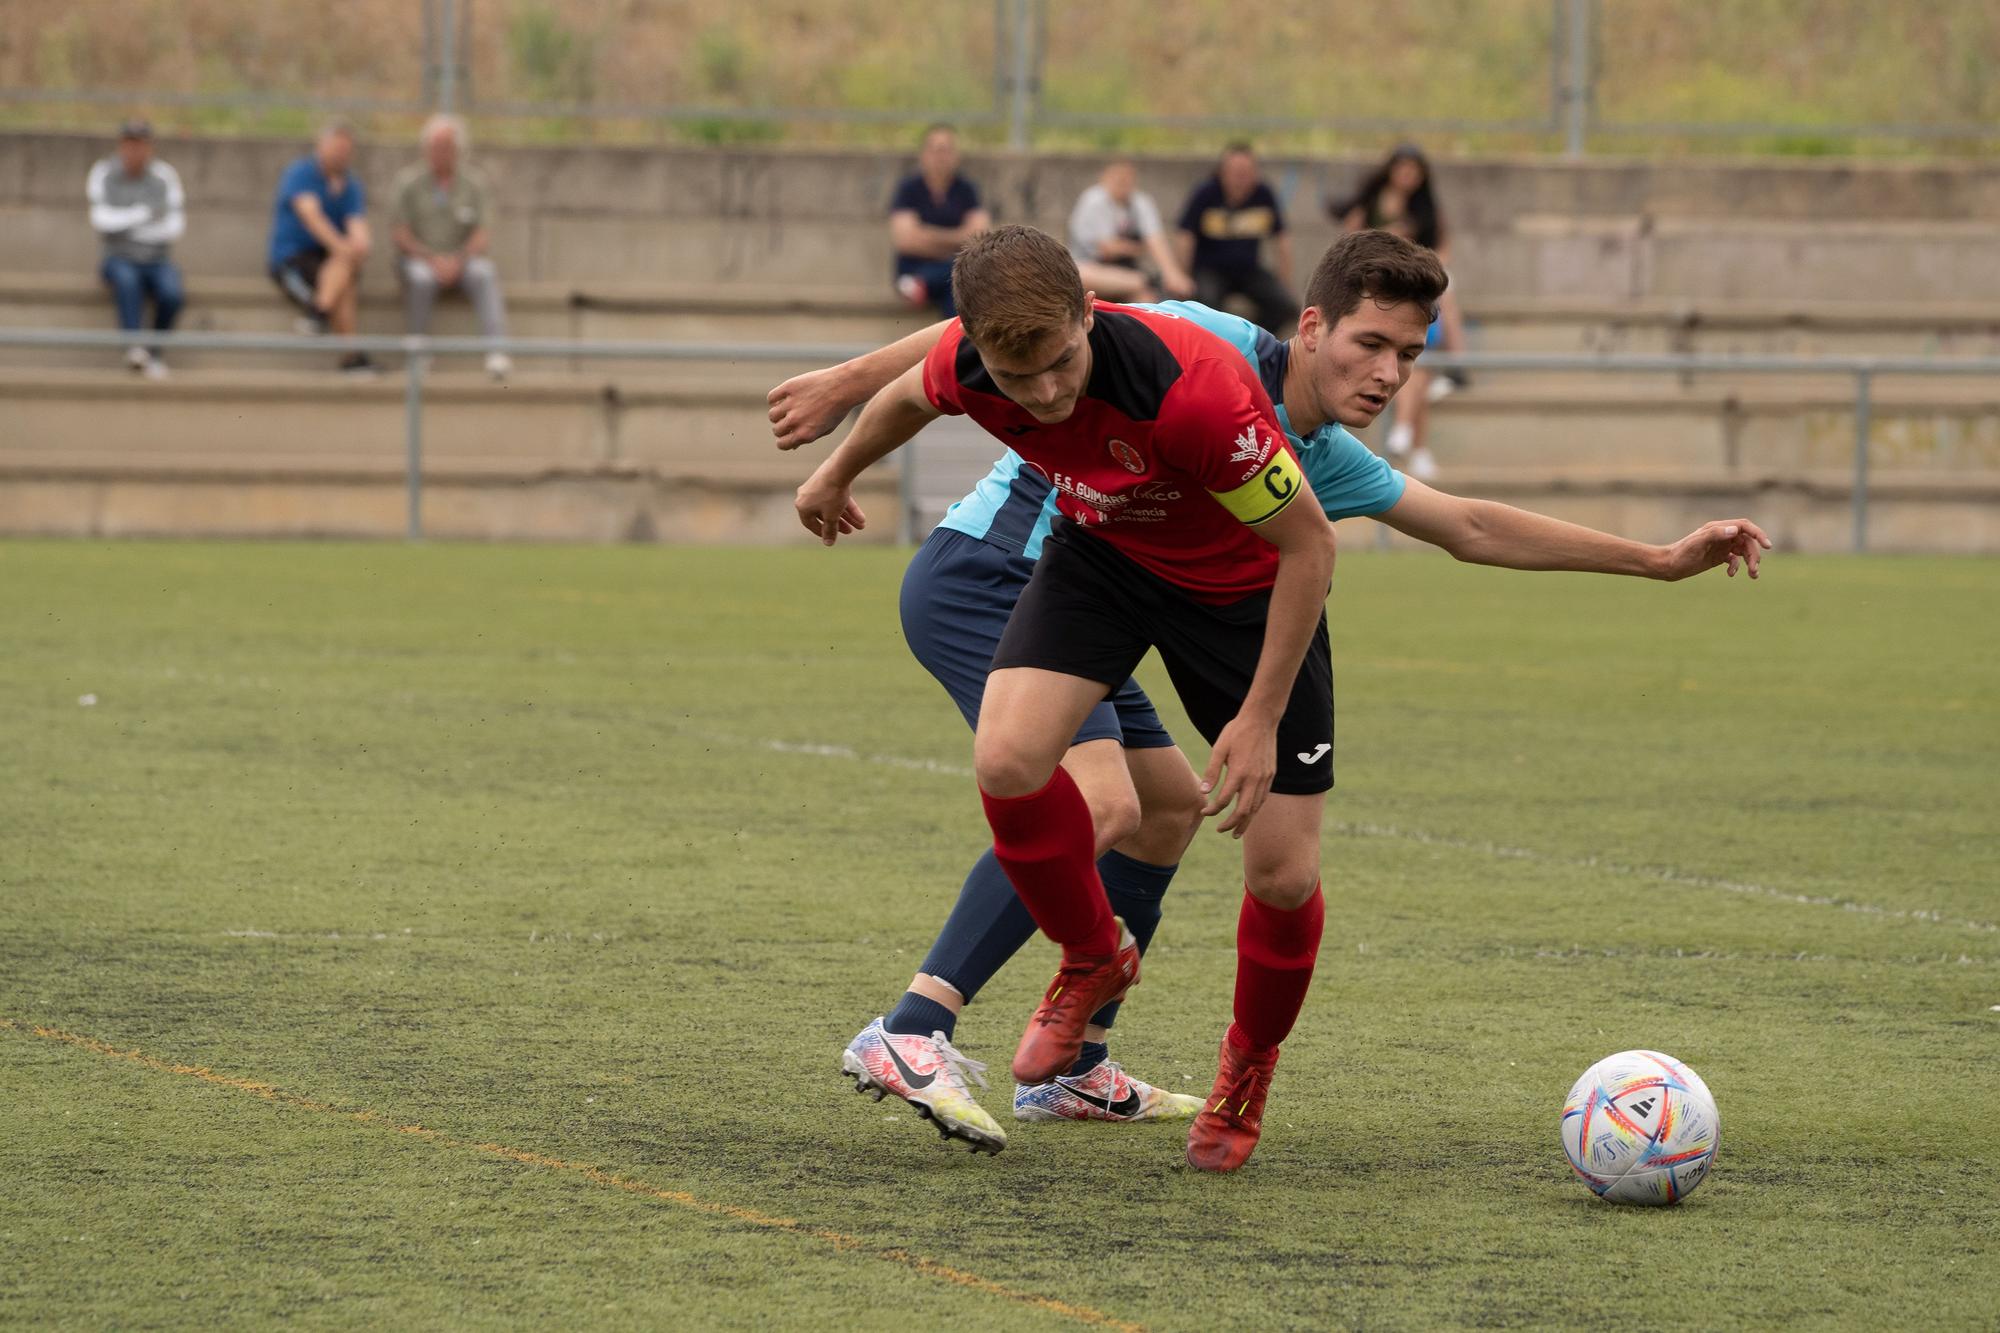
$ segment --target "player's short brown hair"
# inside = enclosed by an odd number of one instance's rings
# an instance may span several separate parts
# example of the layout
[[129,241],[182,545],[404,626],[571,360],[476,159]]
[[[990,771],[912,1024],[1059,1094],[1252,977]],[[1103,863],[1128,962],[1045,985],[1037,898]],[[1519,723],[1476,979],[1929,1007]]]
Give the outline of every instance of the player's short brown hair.
[[1022,354],[1052,334],[1082,322],[1086,313],[1084,290],[1077,267],[1066,246],[1045,232],[1024,225],[1005,225],[976,237],[957,255],[952,276],[953,293],[965,332],[977,348],[1013,355]]
[[1387,304],[1415,303],[1433,319],[1449,279],[1435,253],[1400,235],[1378,229],[1347,233],[1330,246],[1313,270],[1305,292],[1306,305],[1318,308],[1323,321],[1330,326],[1357,310],[1364,298]]

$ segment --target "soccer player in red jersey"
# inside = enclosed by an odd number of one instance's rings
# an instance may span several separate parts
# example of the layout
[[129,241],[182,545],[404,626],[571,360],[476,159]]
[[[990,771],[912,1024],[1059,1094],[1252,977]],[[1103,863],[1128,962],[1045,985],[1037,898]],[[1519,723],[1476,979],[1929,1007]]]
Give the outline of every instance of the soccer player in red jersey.
[[954,281],[961,314],[927,358],[872,399],[852,434],[799,492],[800,519],[828,544],[859,523],[851,481],[943,412],[967,414],[1049,478],[1062,511],[992,661],[975,737],[975,769],[1000,864],[1040,928],[1063,948],[1063,964],[1030,1021],[1012,1064],[1017,1081],[1038,1084],[1073,1064],[1089,1017],[1138,980],[1138,950],[1104,897],[1089,806],[1060,762],[1083,718],[1156,647],[1191,719],[1211,743],[1204,812],[1245,843],[1235,1007],[1209,1100],[1191,1128],[1187,1158],[1200,1169],[1235,1170],[1255,1147],[1272,1070],[1308,989],[1324,916],[1319,886],[1319,830],[1332,772],[1331,669],[1323,607],[1335,556],[1332,528],[1315,503],[1293,504],[1306,484],[1261,381],[1229,344],[1172,315],[1088,302],[1067,250],[1046,234],[1018,225],[991,232],[960,255]]

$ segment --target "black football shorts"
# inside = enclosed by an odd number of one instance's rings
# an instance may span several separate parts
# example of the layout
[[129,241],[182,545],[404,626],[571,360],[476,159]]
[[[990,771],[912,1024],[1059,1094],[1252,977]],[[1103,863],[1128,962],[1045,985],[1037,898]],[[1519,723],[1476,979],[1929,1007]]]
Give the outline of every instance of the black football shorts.
[[[1252,683],[1263,646],[1270,599],[1268,591],[1219,606],[1198,601],[1065,518],[1058,518],[1001,638],[991,668],[1030,667],[1081,677],[1116,688],[1129,678],[1149,648],[1157,648],[1191,722],[1211,744],[1236,715]],[[1328,629],[1323,612],[1278,727],[1276,793],[1300,795],[1324,792],[1333,786],[1333,694]]]

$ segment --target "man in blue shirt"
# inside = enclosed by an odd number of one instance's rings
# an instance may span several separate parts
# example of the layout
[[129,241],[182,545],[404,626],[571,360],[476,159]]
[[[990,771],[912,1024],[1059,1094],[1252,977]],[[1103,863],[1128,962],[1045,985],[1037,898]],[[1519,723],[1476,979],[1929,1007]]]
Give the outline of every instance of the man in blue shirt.
[[[1350,233],[1334,243],[1313,272],[1297,334],[1283,342],[1245,320],[1198,304],[1171,302],[1151,308],[1192,321],[1234,347],[1257,371],[1327,518],[1367,515],[1468,562],[1528,570],[1574,570],[1680,580],[1722,564],[1755,577],[1769,538],[1746,518],[1707,523],[1671,546],[1648,546],[1495,502],[1452,496],[1393,470],[1349,432],[1377,418],[1413,371],[1446,281],[1434,255],[1389,232]],[[995,645],[1049,530],[1056,500],[1050,481],[1009,450],[971,493],[954,505],[912,561],[902,589],[902,620],[911,648],[972,721]],[[1161,898],[1202,817],[1197,778],[1136,682],[1128,680],[1090,716],[1065,760],[1100,826],[1136,828],[1098,861],[1099,874],[1127,928],[1148,941],[1159,923]],[[944,928],[897,1006],[859,1032],[849,1048],[880,1042],[912,1065],[949,1071],[974,1066],[951,1044],[961,1009],[1037,929],[989,850],[968,876]],[[1199,1102],[1135,1080],[1108,1059],[1107,1040],[1116,1004],[1096,1014],[1077,1066],[1046,1084],[1015,1088],[1015,1118],[1130,1121],[1210,1113]],[[937,325],[854,361],[787,381],[771,393],[773,431],[780,449],[796,448],[831,431],[849,410],[924,358],[949,325]],[[947,1115],[928,1086],[889,1086],[950,1135],[990,1144],[1005,1142],[997,1124],[967,1096]],[[860,528],[866,516],[851,506],[841,530]]]
[[[321,131],[313,153],[291,163],[283,173],[275,196],[267,271],[285,295],[300,308],[314,330],[351,336],[358,328],[358,296],[362,267],[371,245],[364,187],[351,171],[355,142],[352,128],[338,122]],[[376,368],[364,352],[344,357],[341,370],[370,376]]]
[[914,306],[934,305],[947,320],[956,314],[951,287],[952,261],[970,239],[991,228],[991,217],[982,206],[976,187],[959,172],[960,159],[956,131],[940,123],[924,131],[916,172],[900,181],[889,207],[890,234],[896,253],[896,290]]
[[[1176,239],[1182,264],[1194,277],[1197,301],[1219,310],[1231,295],[1245,296],[1255,307],[1255,322],[1275,335],[1286,333],[1300,309],[1291,294],[1293,263],[1290,239],[1277,198],[1260,174],[1250,145],[1238,142],[1225,149],[1215,175],[1195,188],[1182,208]],[[1261,247],[1267,238],[1271,242],[1275,269],[1261,263]]]

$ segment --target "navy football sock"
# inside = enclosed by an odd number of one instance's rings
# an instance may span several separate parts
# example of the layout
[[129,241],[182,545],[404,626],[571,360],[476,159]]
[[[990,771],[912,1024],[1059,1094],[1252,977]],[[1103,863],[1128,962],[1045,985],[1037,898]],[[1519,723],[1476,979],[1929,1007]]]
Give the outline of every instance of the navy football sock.
[[944,1005],[914,992],[906,991],[897,1005],[884,1019],[885,1030],[891,1033],[929,1036],[941,1030],[948,1040],[953,1037],[957,1015]]
[[[1114,914],[1122,917],[1143,955],[1161,920],[1161,900],[1179,865],[1159,866],[1140,861],[1110,850],[1098,859],[1097,867]],[[1101,1008],[1091,1019],[1092,1023],[1109,1027],[1115,1020],[1121,1002],[1115,1001]]]
[[1018,896],[990,847],[971,869],[950,914],[919,971],[949,983],[969,1003],[988,980],[1037,933],[1036,923]]
[[1079,1077],[1088,1073],[1108,1058],[1108,1047],[1106,1043],[1085,1041],[1081,1047],[1078,1059],[1068,1072],[1069,1077]]

